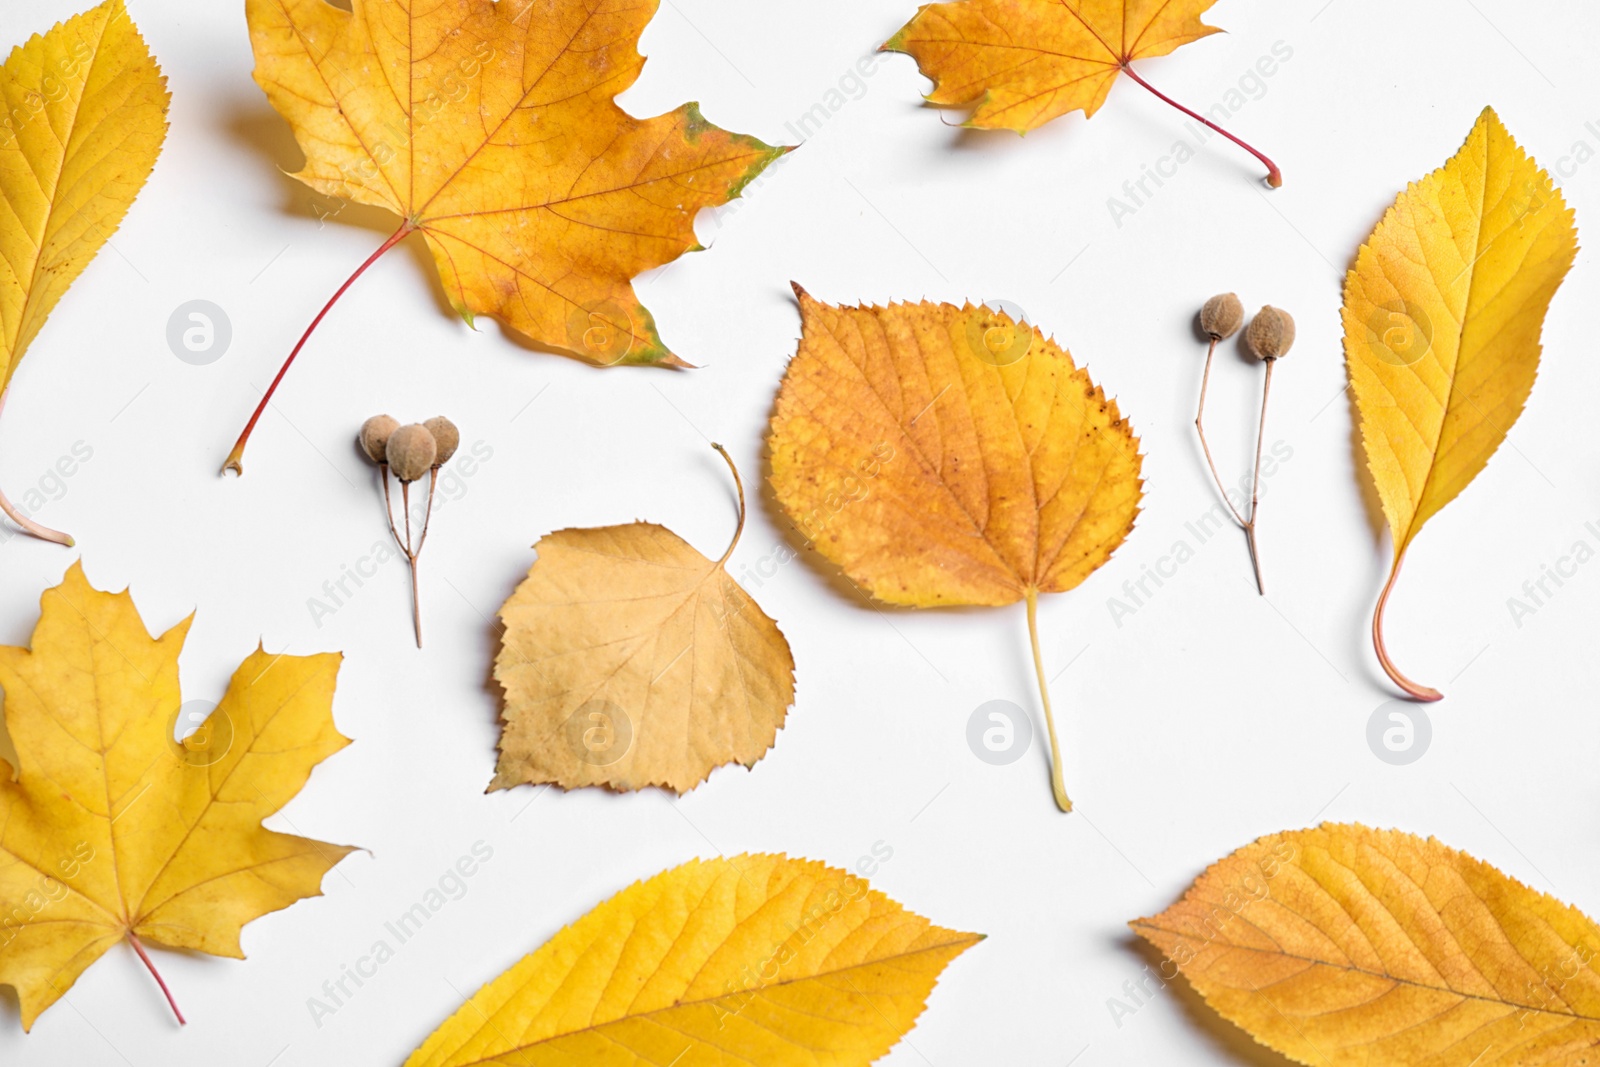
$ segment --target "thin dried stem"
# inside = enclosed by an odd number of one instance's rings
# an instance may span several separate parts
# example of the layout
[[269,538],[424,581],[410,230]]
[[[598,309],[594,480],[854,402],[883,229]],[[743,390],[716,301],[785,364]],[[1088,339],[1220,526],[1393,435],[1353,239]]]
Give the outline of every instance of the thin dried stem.
[[172,993],[152,961],[136,934],[130,930],[126,932],[126,937],[159,986],[180,1025],[186,1025],[186,1020],[178,1006]]
[[431,511],[436,492],[438,465],[430,468],[429,479],[430,483],[422,529],[420,533],[414,555],[419,555],[425,543],[431,522]]
[[1042,659],[1037,620],[1037,590],[1031,587],[1026,594],[1027,616],[1033,657],[1051,748],[1051,781],[1054,797],[1059,809],[1064,813],[1071,813],[1072,803],[1065,790],[1062,762],[1055,723]]
[[738,520],[735,532],[728,547],[717,564],[723,566],[731,556],[742,535],[746,518],[746,504],[744,488],[737,468],[726,449],[718,443],[713,443],[712,447],[723,457],[729,467],[735,482],[738,495]]
[[1206,360],[1198,409],[1195,422],[1206,460],[1222,499],[1241,528],[1248,529],[1249,523],[1233,504],[1214,461],[1206,436],[1203,424],[1203,415],[1208,391],[1209,379],[1219,338],[1212,336]]
[[[22,513],[0,491],[0,510],[15,524],[26,533],[39,539],[69,547],[75,547],[75,541],[71,536],[44,526],[35,522]],[[0,391],[0,411],[3,411],[4,405],[9,393],[9,384],[4,391]]]
[[1283,183],[1281,171],[1275,163],[1261,152],[1239,138],[1198,113],[1193,111],[1157,90],[1134,70],[1130,63],[1124,62],[1121,69],[1135,81],[1164,102],[1203,124],[1210,129],[1222,135],[1254,156],[1268,168],[1266,183],[1270,188],[1280,188]]
[[419,649],[423,647],[422,640],[418,578],[418,560],[416,555],[412,554],[409,558],[411,577],[414,623],[416,642]]
[[1275,359],[1268,359],[1266,363],[1266,370],[1254,470],[1252,481],[1252,492],[1249,521],[1245,527],[1258,587],[1259,594],[1264,596],[1264,582],[1262,576],[1257,538],[1257,527],[1259,504],[1260,471],[1266,422],[1266,417]]
[[[420,602],[418,580],[418,553],[420,546],[416,549],[411,548],[411,525],[409,501],[409,482],[402,481],[402,508],[404,513],[405,537],[405,552],[410,567],[412,590],[414,624],[417,647],[422,648],[422,633],[420,615]],[[429,502],[431,510],[431,487]]]
[[409,503],[409,483],[402,480],[402,508],[404,517],[405,539],[405,547],[407,556],[413,558],[415,554],[411,548],[411,527]]
[[1414,699],[1423,702],[1434,702],[1442,699],[1443,694],[1435,689],[1413,682],[1395,666],[1386,649],[1383,632],[1383,620],[1387,603],[1396,583],[1404,558],[1404,549],[1396,554],[1392,569],[1375,608],[1373,623],[1373,637],[1375,650],[1381,665],[1392,681]]
[[392,503],[389,485],[389,466],[385,463],[380,465],[380,477],[382,482],[387,520],[392,535],[398,546],[409,553],[408,549],[401,537],[392,516]]
[[392,498],[389,486],[389,465],[380,463],[380,475],[383,486],[386,518],[392,535],[408,561],[411,578],[414,625],[417,647],[422,648],[422,633],[420,615],[420,598],[418,580],[418,558],[431,522],[431,511],[436,483],[437,467],[431,470],[426,512],[418,541],[414,549],[411,544],[411,526],[409,502],[409,483],[402,481],[402,508],[404,515],[404,537],[392,516]]

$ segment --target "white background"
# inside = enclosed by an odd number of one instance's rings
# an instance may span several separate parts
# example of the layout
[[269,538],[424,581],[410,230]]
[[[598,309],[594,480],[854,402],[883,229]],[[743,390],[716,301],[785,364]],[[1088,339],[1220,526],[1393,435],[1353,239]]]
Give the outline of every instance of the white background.
[[[94,452],[38,517],[75,534],[92,583],[131,591],[153,629],[199,612],[181,663],[185,697],[215,699],[249,650],[345,652],[334,715],[354,744],[321,767],[273,826],[365,848],[326,877],[325,893],[246,928],[247,962],[156,952],[192,1024],[180,1033],[131,950],[112,950],[25,1037],[11,992],[0,995],[0,1062],[152,1065],[397,1064],[475,989],[617,889],[694,856],[776,850],[850,866],[880,840],[894,850],[873,884],[942,925],[991,935],[950,966],[917,1027],[885,1064],[1277,1064],[1176,986],[1116,1026],[1106,1002],[1154,959],[1133,948],[1124,923],[1169,905],[1208,863],[1264,833],[1345,819],[1433,835],[1600,915],[1595,629],[1600,620],[1600,563],[1589,563],[1518,628],[1506,602],[1581,539],[1600,549],[1594,401],[1599,380],[1593,259],[1582,253],[1548,318],[1543,369],[1528,409],[1486,471],[1417,541],[1390,615],[1392,649],[1412,676],[1443,688],[1430,752],[1408,768],[1382,764],[1365,742],[1368,717],[1395,694],[1377,672],[1366,630],[1389,550],[1363,494],[1344,383],[1338,314],[1343,270],[1395,192],[1453,155],[1485,103],[1547,168],[1599,134],[1598,12],[1558,0],[1221,0],[1208,19],[1230,31],[1139,67],[1157,86],[1200,109],[1216,103],[1280,40],[1294,53],[1231,123],[1283,165],[1286,187],[1266,193],[1256,162],[1216,139],[1119,227],[1106,203],[1185,134],[1180,117],[1125,79],[1092,122],[1071,116],[1027,136],[964,134],[918,102],[927,85],[908,57],[886,57],[849,101],[733,210],[702,216],[703,251],[638,282],[667,342],[702,371],[596,370],[519,346],[488,321],[476,335],[449,313],[420,240],[379,262],[326,321],[255,436],[242,481],[215,474],[239,426],[306,321],[395,224],[375,211],[319,222],[288,131],[255,86],[241,2],[132,0],[131,8],[171,81],[173,128],[157,170],[119,233],[64,299],[20,368],[0,430],[0,484],[17,500],[80,440]],[[773,752],[752,771],[722,770],[688,797],[484,790],[494,763],[498,702],[489,674],[493,614],[531,564],[530,544],[551,529],[650,518],[719,553],[735,522],[730,485],[707,439],[725,441],[752,484],[764,477],[762,440],[774,392],[800,330],[790,279],[828,302],[1004,298],[1022,306],[1116,396],[1145,442],[1147,508],[1127,546],[1083,587],[1040,607],[1077,814],[1060,816],[1049,799],[1042,746],[1008,768],[980,763],[964,740],[968,715],[991,698],[1037,708],[1022,609],[887,613],[850,598],[808,557],[747,586],[793,642],[799,698]],[[651,62],[623,104],[644,116],[698,99],[712,122],[774,142],[915,10],[910,0],[795,3],[668,0],[642,41]],[[1169,552],[1213,502],[1191,427],[1203,351],[1189,325],[1203,299],[1224,289],[1295,314],[1301,339],[1278,370],[1268,436],[1294,452],[1268,484],[1260,523],[1269,597],[1252,589],[1242,535],[1218,535],[1119,628],[1107,600]],[[393,563],[319,627],[306,602],[385,536],[374,476],[350,443],[362,418],[381,410],[411,421],[444,412],[494,454],[440,513],[422,565],[427,650],[410,647],[406,575]],[[338,1013],[316,1026],[306,1005],[480,839],[494,859]],[[17,537],[0,545],[0,641],[26,643],[39,598],[79,553]],[[1213,444],[1230,478],[1246,470],[1260,379],[1229,345],[1214,377]],[[199,297],[225,308],[235,335],[226,356],[205,368],[179,362],[164,339],[172,310]],[[35,0],[0,12],[0,42],[16,43],[77,11],[83,0]],[[787,544],[766,500],[753,508],[734,574]],[[1600,223],[1599,162],[1559,180],[1582,226]]]

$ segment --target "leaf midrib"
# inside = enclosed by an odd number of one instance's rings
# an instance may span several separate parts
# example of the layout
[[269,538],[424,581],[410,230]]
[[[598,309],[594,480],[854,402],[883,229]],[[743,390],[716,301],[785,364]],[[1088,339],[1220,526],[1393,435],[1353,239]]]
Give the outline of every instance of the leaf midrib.
[[[969,947],[984,939],[981,935],[965,934],[951,940],[831,969],[763,985],[758,988],[678,1001],[666,1007],[629,1014],[511,1047],[483,1058],[451,1064],[451,1067],[477,1067],[494,1063],[507,1054],[526,1051],[551,1042],[685,1008],[709,1005],[740,995],[756,995],[798,983],[816,981],[873,966],[944,950],[960,945]],[[704,1043],[697,1037],[687,1037],[695,1045]]]
[[[1342,965],[1332,961],[1276,948],[1262,949],[1220,940],[1216,942],[1234,950],[1277,957],[1329,968],[1344,973],[1357,974],[1392,982],[1403,986],[1456,996],[1467,1000],[1573,1019],[1578,1021],[1600,1023],[1600,1016],[1582,1014],[1575,1011],[1557,1011],[1517,1001],[1458,990],[1446,985],[1434,985],[1355,965]],[[1148,922],[1130,924],[1136,932],[1152,931],[1178,938],[1190,937],[1182,931]]]
[[[1396,553],[1403,553],[1427,519],[1422,517],[1429,492],[1439,468],[1440,447],[1458,398],[1457,389],[1467,326],[1472,317],[1479,265],[1489,252],[1482,245],[1494,132],[1492,125],[1485,124],[1483,174],[1478,207],[1473,217],[1476,228],[1473,250],[1475,255],[1464,272],[1467,293],[1462,315],[1458,323],[1454,362],[1449,371],[1450,385],[1439,424],[1439,430],[1429,449],[1430,460],[1428,470],[1415,502],[1405,536],[1395,545]],[[1489,242],[1491,247],[1497,237]]]

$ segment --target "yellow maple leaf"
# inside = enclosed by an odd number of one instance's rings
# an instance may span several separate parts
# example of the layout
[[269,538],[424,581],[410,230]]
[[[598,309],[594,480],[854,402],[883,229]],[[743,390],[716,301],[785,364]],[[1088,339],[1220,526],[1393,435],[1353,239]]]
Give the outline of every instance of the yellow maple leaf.
[[945,965],[983,937],[944,929],[906,910],[852,874],[817,863],[773,855],[745,855],[685,864],[630,887],[603,903],[476,993],[409,1058],[405,1067],[457,1067],[494,1062],[540,1067],[582,1063],[588,1067],[712,1067],[736,1061],[770,1067],[864,1067],[887,1052],[914,1024]]
[[153,640],[128,595],[95,591],[75,563],[60,585],[45,592],[30,648],[0,647],[5,724],[17,754],[15,781],[0,781],[0,982],[17,988],[25,1029],[68,990],[93,961],[124,939],[150,964],[143,942],[242,959],[239,936],[242,925],[319,892],[322,875],[353,849],[263,829],[260,823],[300,791],[315,764],[349,743],[334,727],[330,712],[339,655],[273,656],[257,649],[236,670],[227,693],[197,732],[181,745],[173,740],[181,705],[177,662],[193,616]]
[[1162,56],[1220,30],[1200,18],[1217,0],[955,0],[923,5],[913,19],[881,47],[911,55],[936,86],[926,99],[933,105],[972,109],[967,126],[1025,133],[1069,112],[1081,109],[1087,119],[1099,110],[1119,76],[1124,73],[1168,104],[1247,150],[1268,168],[1268,185],[1281,186],[1281,172],[1269,158],[1210,120],[1162,94],[1132,68],[1133,61]]
[[739,485],[739,526],[724,556],[713,562],[666,528],[650,523],[557,531],[538,541],[536,564],[500,610],[504,633],[494,675],[505,691],[500,761],[490,790],[551,781],[567,789],[600,784],[623,792],[658,784],[681,794],[703,782],[716,767],[735,762],[750,767],[769,750],[794,698],[794,662],[785,636],[724,569],[744,526],[744,493]]
[[[120,0],[108,0],[14,49],[0,70],[0,273],[0,404],[18,365],[53,309],[118,227],[152,171],[167,133],[166,113],[170,100],[165,80]],[[0,507],[30,534],[71,546],[73,538],[30,522],[0,494]]]
[[[355,274],[411,233],[424,235],[452,305],[461,315],[491,314],[538,345],[598,365],[686,365],[667,349],[631,286],[631,278],[698,248],[693,226],[698,210],[728,202],[785,150],[712,126],[692,103],[660,117],[635,120],[613,101],[643,68],[635,43],[657,8],[657,0],[533,0],[519,3],[468,0],[423,4],[408,0],[354,0],[348,12],[322,0],[247,0],[246,11],[257,62],[255,76],[274,107],[290,122],[307,161],[296,177],[327,197],[388,209],[403,220],[395,233]],[[236,471],[248,436],[272,392],[270,388],[224,466]]]
[[1072,590],[1109,559],[1133,526],[1142,496],[1138,442],[1116,405],[1057,344],[1001,311],[931,303],[849,308],[825,306],[798,288],[804,336],[781,386],[769,438],[774,492],[800,534],[869,594],[886,603],[914,607],[1027,603],[1036,666],[1052,743],[1054,791],[1063,812],[1069,810],[1039,650],[1036,620],[1037,595]]
[[1355,825],[1326,824],[1316,829],[1265,836],[1211,866],[1172,908],[1130,926],[1165,955],[1158,972],[1168,982],[1183,974],[1212,1008],[1269,1047],[1313,1067],[1368,1067],[1379,1064],[1437,1067],[1576,1067],[1592,1063],[1600,1035],[1600,926],[1579,911],[1433,839]]
[[1373,636],[1379,661],[1392,679],[1414,698],[1437,701],[1441,693],[1411,681],[1394,666],[1383,641],[1383,614],[1407,550],[1426,522],[1457,496],[1483,468],[1521,412],[1534,383],[1541,352],[1540,336],[1548,306],[1574,261],[1578,244],[1573,215],[1546,173],[1514,141],[1492,109],[1484,109],[1462,149],[1441,168],[1402,192],[1359,252],[1346,281],[1343,313],[1344,345],[1365,454],[1393,539],[1393,565],[1374,613]]

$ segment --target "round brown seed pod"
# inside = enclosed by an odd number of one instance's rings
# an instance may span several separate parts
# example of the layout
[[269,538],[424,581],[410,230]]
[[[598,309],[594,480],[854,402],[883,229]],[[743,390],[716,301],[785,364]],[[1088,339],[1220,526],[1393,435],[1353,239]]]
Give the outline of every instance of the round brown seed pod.
[[1230,292],[1211,297],[1202,307],[1199,318],[1201,329],[1213,339],[1220,340],[1232,337],[1244,323],[1244,309],[1241,301],[1236,295]]
[[1292,348],[1295,338],[1295,326],[1293,318],[1286,312],[1270,306],[1264,306],[1252,320],[1246,330],[1245,341],[1249,351],[1262,361],[1271,361],[1282,357]]
[[359,444],[367,456],[375,463],[382,464],[386,462],[386,447],[389,437],[400,425],[396,419],[386,414],[380,414],[367,419],[362,425],[358,435]]
[[432,433],[423,424],[411,424],[397,428],[389,438],[387,444],[387,456],[390,467],[400,481],[409,483],[420,478],[433,466],[437,447]]
[[436,443],[436,454],[433,461],[433,466],[437,467],[447,462],[457,451],[460,441],[460,434],[454,423],[442,416],[427,419],[423,424],[431,433]]

